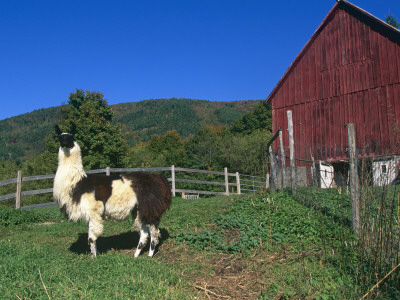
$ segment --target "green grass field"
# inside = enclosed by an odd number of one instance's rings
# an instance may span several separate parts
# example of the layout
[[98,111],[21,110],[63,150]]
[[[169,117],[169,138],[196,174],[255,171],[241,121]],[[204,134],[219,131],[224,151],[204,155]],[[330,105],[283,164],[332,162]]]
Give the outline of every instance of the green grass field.
[[[263,194],[251,196],[217,197],[189,200],[174,198],[171,209],[164,215],[160,225],[162,240],[153,258],[147,257],[147,249],[136,260],[133,256],[138,240],[138,234],[131,231],[132,219],[121,222],[105,221],[105,233],[98,239],[98,257],[92,260],[87,242],[87,227],[84,222],[74,223],[66,221],[55,207],[33,211],[14,211],[0,207],[0,294],[2,299],[210,299],[300,299],[351,299],[361,297],[367,287],[356,280],[355,274],[357,267],[357,254],[351,245],[355,240],[350,228],[342,225],[315,209],[301,205],[284,191],[273,195]],[[382,297],[396,295],[380,292]]]

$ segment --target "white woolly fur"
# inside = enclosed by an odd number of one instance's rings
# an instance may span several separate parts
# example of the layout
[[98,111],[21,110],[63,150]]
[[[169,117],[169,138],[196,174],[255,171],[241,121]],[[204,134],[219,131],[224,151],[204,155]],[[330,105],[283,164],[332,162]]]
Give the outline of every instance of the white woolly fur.
[[71,221],[76,221],[83,218],[87,222],[89,222],[89,217],[88,213],[91,210],[86,206],[89,206],[87,197],[83,197],[82,201],[79,206],[72,203],[71,194],[72,188],[83,178],[87,176],[83,168],[81,157],[81,151],[79,145],[74,141],[74,147],[70,149],[60,147],[58,154],[58,168],[54,180],[53,195],[60,208],[65,207],[67,215]]
[[[63,147],[59,147],[58,158],[58,168],[54,180],[53,194],[56,201],[61,209],[65,209],[66,214],[71,221],[85,220],[88,224],[89,229],[88,236],[92,256],[95,257],[97,253],[96,243],[97,237],[101,235],[103,231],[103,217],[116,220],[122,220],[128,217],[138,203],[138,199],[129,176],[123,176],[107,183],[111,185],[111,193],[104,202],[96,197],[96,187],[88,187],[87,191],[79,195],[74,195],[80,199],[73,199],[73,193],[78,184],[87,184],[81,182],[87,175],[83,168],[81,156],[81,149],[77,143],[73,142],[73,148]],[[142,224],[140,215],[134,213],[136,216],[134,223],[140,233],[140,238],[138,246],[135,253],[136,258],[146,244],[149,234],[151,238],[151,246],[149,252],[149,256],[153,256],[155,248],[159,241],[160,236],[160,232],[156,225],[152,224]],[[100,185],[98,186],[100,193],[104,187]],[[167,196],[166,201],[171,200]]]

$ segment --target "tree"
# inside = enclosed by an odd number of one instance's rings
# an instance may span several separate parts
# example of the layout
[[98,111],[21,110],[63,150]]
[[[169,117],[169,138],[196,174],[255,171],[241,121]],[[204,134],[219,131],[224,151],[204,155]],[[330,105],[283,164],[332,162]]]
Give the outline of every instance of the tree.
[[[77,89],[75,93],[71,93],[69,97],[68,105],[63,107],[63,118],[60,125],[62,130],[69,131],[76,125],[75,138],[81,147],[82,153],[82,159],[84,167],[89,169],[98,168],[103,168],[107,166],[114,167],[122,167],[128,148],[127,144],[123,136],[119,125],[112,123],[113,113],[102,93],[98,92],[85,91]],[[49,148],[54,148],[54,135],[52,141],[48,141]]]
[[56,173],[57,167],[57,154],[46,151],[41,154],[37,156],[30,158],[26,161],[24,163],[22,167],[22,172],[23,176],[32,176],[39,175],[52,174]]
[[263,130],[272,131],[272,112],[270,104],[265,101],[260,101],[260,103],[255,107],[253,111],[245,114],[238,120],[231,125],[229,129],[232,133],[246,134],[250,134],[257,130]]
[[[17,177],[17,173],[19,169],[19,166],[18,166],[14,163],[10,161],[9,160],[5,161],[0,160],[0,181],[12,179]],[[10,184],[8,185],[0,186],[0,195],[5,195],[15,193],[16,189],[16,185],[14,184]],[[12,198],[12,199],[0,202],[0,206],[13,206],[15,203],[15,199]]]
[[178,166],[183,166],[185,163],[185,159],[184,142],[176,130],[167,131],[167,132],[162,136],[156,135],[155,134],[149,142],[143,142],[135,146],[130,150],[125,163],[127,167],[158,167],[175,165]]
[[[50,174],[55,174],[57,167],[57,154],[46,151],[41,154],[37,156],[30,158],[23,164],[22,169],[22,176],[30,176]],[[34,204],[50,202],[54,201],[52,194],[42,194],[38,195],[23,196],[21,204],[23,206]],[[24,190],[36,190],[48,188],[52,186],[53,180],[48,179],[46,180],[38,180],[34,181],[24,182],[23,186]]]
[[223,138],[227,133],[226,127],[222,126],[215,127],[211,126],[207,126],[199,130],[186,144],[185,151],[186,149],[186,161],[188,166],[192,168],[200,169],[215,170],[221,170],[224,166],[221,160],[221,153],[223,145]]
[[[136,145],[129,149],[128,155],[126,156],[124,166],[130,168],[146,168],[153,167],[153,154],[150,152],[149,147],[149,142],[140,142],[140,143]],[[156,166],[154,167],[158,167],[160,166]]]
[[164,166],[176,165],[180,166],[184,165],[184,142],[176,130],[171,130],[166,132],[163,136],[154,136],[150,142],[149,149],[153,153],[155,158],[159,157],[163,159],[161,161],[159,158],[159,166],[165,165]]
[[265,151],[266,142],[270,139],[272,134],[266,130],[257,130],[249,134],[244,135],[242,134],[237,134],[225,137],[221,154],[221,160],[224,161],[224,166],[228,168],[229,170],[243,174],[261,176],[265,176],[267,167],[268,155],[267,151]]
[[389,13],[385,18],[386,23],[398,29],[399,29],[400,25],[395,17]]

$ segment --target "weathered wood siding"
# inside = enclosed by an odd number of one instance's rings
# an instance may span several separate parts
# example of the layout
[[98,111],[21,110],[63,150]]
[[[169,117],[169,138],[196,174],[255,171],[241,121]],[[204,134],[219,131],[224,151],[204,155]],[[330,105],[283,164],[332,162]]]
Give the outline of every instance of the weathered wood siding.
[[[309,158],[311,147],[316,159],[332,161],[347,159],[347,138],[345,124],[355,123],[357,147],[362,155],[377,156],[400,153],[398,145],[400,110],[400,32],[390,27],[374,17],[347,2],[337,2],[313,36],[294,61],[267,100],[273,104],[273,131],[282,128],[286,133],[286,110],[293,110],[294,134],[297,158]],[[284,146],[288,145],[287,134],[284,134]],[[273,150],[277,151],[277,144]]]

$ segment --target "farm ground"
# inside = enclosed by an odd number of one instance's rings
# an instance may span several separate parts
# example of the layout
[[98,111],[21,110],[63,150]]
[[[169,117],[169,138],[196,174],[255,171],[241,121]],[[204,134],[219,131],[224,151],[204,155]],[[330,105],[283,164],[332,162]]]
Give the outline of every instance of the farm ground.
[[[172,208],[165,214],[160,226],[163,238],[154,257],[148,259],[146,250],[138,259],[132,258],[139,238],[137,233],[131,231],[132,220],[117,222],[106,221],[104,235],[98,239],[99,256],[93,260],[89,255],[86,224],[66,222],[54,208],[37,211],[46,218],[39,223],[25,223],[0,227],[0,294],[8,299],[211,299],[351,299],[359,296],[360,292],[350,272],[346,272],[341,262],[349,259],[352,254],[327,254],[333,250],[328,244],[336,240],[328,230],[332,224],[317,213],[292,201],[284,194],[269,204],[266,195],[238,197],[217,197],[194,200],[174,199]],[[326,240],[319,241],[323,230]],[[347,265],[350,269],[355,264],[350,260]],[[347,227],[340,231],[347,232]]]
[[[197,271],[185,274],[191,284],[191,289],[196,290],[195,297],[198,299],[258,299],[271,278],[267,279],[269,274],[268,270],[277,262],[284,260],[282,254],[262,251],[256,252],[250,257],[245,258],[239,255],[219,253],[211,255],[207,253],[194,253],[186,247],[177,247],[174,245],[163,245],[165,251],[159,256],[170,264],[200,264],[202,268],[202,272]],[[283,294],[277,294],[273,298],[280,299]]]

